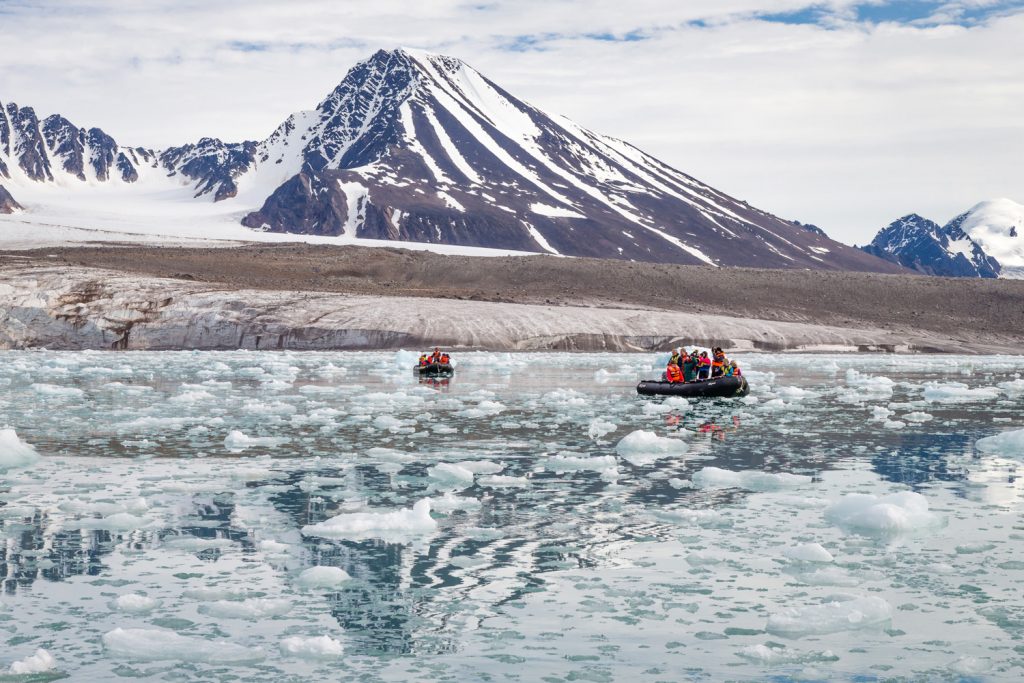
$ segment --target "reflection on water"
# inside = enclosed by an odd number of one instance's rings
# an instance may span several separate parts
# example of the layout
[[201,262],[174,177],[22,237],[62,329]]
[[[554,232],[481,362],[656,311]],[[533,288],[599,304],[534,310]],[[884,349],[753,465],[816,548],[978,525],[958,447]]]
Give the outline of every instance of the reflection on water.
[[[837,676],[867,675],[880,660],[904,677],[957,671],[928,623],[979,619],[970,576],[986,566],[985,605],[996,605],[1020,583],[1011,559],[996,557],[1023,502],[1014,459],[974,453],[976,439],[1020,424],[1021,396],[1001,392],[986,399],[927,401],[927,383],[959,381],[990,388],[1024,370],[1024,359],[942,360],[915,358],[758,356],[743,360],[753,392],[746,400],[687,401],[638,398],[632,386],[661,361],[655,356],[466,354],[456,379],[409,378],[404,354],[92,354],[10,353],[1,371],[0,421],[46,456],[31,468],[9,471],[0,482],[0,572],[11,640],[18,658],[46,644],[69,672],[100,678],[131,669],[155,678],[253,680],[334,670],[329,656],[276,650],[287,638],[329,635],[344,642],[348,671],[394,679],[427,676],[475,677],[482,670],[528,678],[659,677],[797,675],[812,662]],[[979,545],[953,550],[940,534],[909,536],[882,562],[887,543],[851,536],[823,519],[821,508],[848,492],[886,493],[917,490]],[[822,649],[843,652],[833,661],[795,642],[780,651],[764,625],[772,613],[838,589],[884,594],[898,611],[889,632],[822,631]],[[190,661],[133,669],[134,661],[160,658],[105,649],[101,636],[117,628],[154,628],[261,649],[259,666]],[[437,527],[324,538],[302,529],[347,514],[407,509],[430,497]],[[823,570],[785,559],[784,548],[816,540],[843,559]],[[311,591],[297,578],[311,566],[341,567],[352,580]],[[1015,667],[1018,659],[978,654],[974,663],[996,678]],[[1016,631],[995,619],[983,638],[1009,647]],[[138,594],[149,609],[110,606],[120,596]],[[640,430],[651,434],[638,450],[628,450],[622,438]],[[951,576],[930,588],[918,576]]]

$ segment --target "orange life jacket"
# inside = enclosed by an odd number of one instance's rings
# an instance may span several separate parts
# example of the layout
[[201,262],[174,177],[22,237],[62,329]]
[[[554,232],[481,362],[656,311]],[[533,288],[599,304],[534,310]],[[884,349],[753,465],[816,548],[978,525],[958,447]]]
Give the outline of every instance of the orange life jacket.
[[450,360],[450,357],[446,354],[442,354],[440,358],[440,363],[443,364],[449,364]]
[[666,368],[666,377],[668,382],[673,383],[683,382],[683,374],[677,364],[669,364]]

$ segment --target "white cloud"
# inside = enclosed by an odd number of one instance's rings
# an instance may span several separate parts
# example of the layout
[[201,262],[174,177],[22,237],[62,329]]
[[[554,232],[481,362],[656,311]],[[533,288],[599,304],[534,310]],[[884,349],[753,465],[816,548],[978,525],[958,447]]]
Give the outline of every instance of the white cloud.
[[[945,2],[925,24],[857,24],[849,1],[828,2],[823,25],[775,23],[754,19],[756,13],[800,10],[807,0],[590,1],[576,0],[435,0],[419,3],[379,0],[337,2],[246,0],[127,3],[111,0],[18,3],[0,1],[5,46],[0,51],[0,100],[33,105],[41,114],[60,112],[79,125],[102,127],[123,143],[160,147],[211,135],[228,139],[263,138],[292,111],[314,107],[354,63],[376,49],[408,44],[461,57],[516,95],[548,111],[562,113],[595,130],[626,139],[691,174],[775,214],[819,224],[840,240],[865,242],[878,227],[912,210],[942,222],[984,198],[1007,195],[1022,200],[1024,141],[1024,60],[1019,59],[1019,36],[1024,34],[1024,16],[990,0]],[[981,7],[996,10],[988,21],[969,28],[936,20],[952,21]]]

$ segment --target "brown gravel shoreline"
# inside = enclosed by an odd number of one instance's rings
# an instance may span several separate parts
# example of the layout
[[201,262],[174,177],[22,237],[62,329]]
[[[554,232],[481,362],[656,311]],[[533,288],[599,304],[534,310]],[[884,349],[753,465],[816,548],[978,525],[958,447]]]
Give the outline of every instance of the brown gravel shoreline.
[[441,255],[397,249],[293,244],[271,245],[261,244],[229,248],[114,246],[52,248],[30,251],[0,252],[0,266],[38,263],[50,266],[58,263],[227,286],[232,289],[286,290],[536,304],[665,310],[847,327],[927,330],[972,344],[990,337],[1019,343],[1024,354],[1024,281],[960,279],[831,271],[748,269],[665,265],[589,259],[564,259],[542,256],[497,258]]

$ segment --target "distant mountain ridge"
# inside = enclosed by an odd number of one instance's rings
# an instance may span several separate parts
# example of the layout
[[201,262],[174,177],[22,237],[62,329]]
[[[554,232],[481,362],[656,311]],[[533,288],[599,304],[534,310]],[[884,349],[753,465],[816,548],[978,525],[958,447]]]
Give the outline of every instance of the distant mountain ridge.
[[878,232],[871,244],[861,247],[866,252],[923,273],[955,277],[1020,277],[1024,272],[1024,206],[1007,199],[995,199],[980,203],[941,226],[916,214],[910,214],[895,221]]
[[960,228],[956,218],[944,227],[915,213],[909,214],[898,219],[880,231],[871,243],[863,248],[866,252],[929,275],[957,277],[975,277],[994,278],[999,276],[1000,264],[991,257]]
[[315,110],[292,114],[266,140],[229,143],[213,138],[162,150],[121,146],[102,130],[79,128],[59,115],[39,120],[30,107],[0,105],[0,182],[7,187],[12,212],[19,201],[27,214],[44,211],[49,197],[31,189],[35,185],[111,184],[135,187],[186,189],[194,199],[225,206],[216,213],[248,227],[254,240],[262,233],[328,236],[344,241],[374,239],[672,263],[897,272],[903,268],[829,239],[820,229],[779,218],[719,192],[622,141],[602,136],[522,102],[457,59],[408,50],[381,51],[355,66]]

